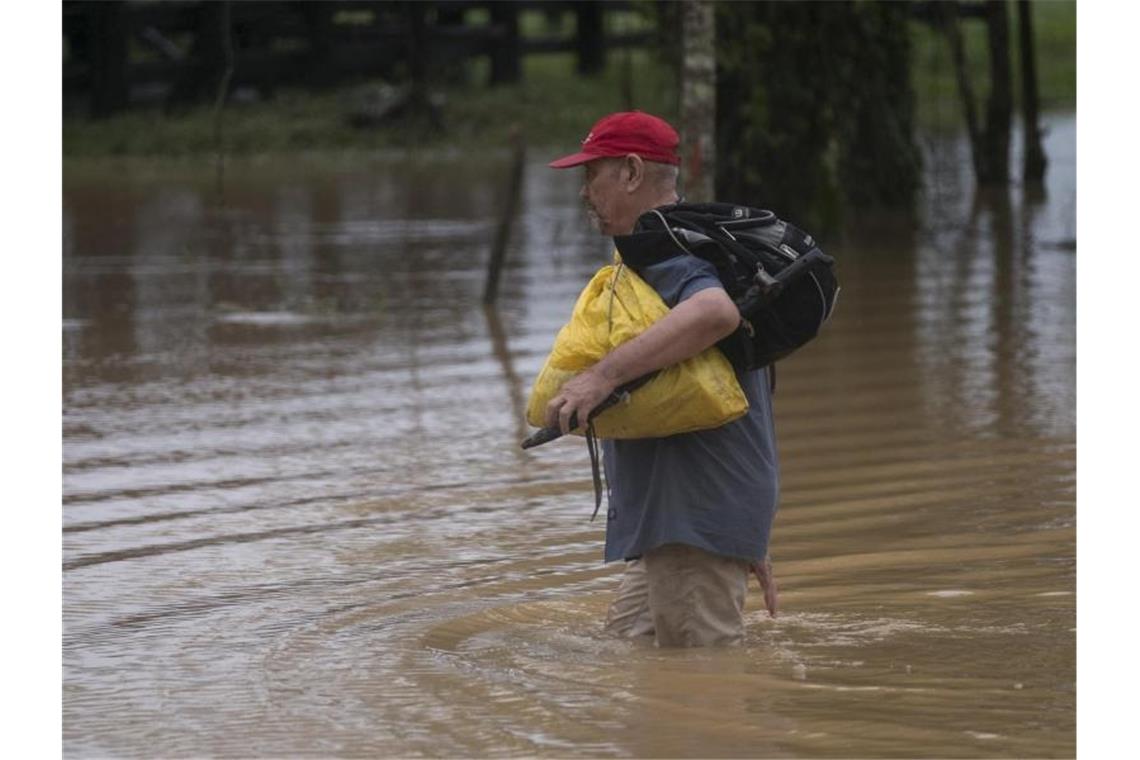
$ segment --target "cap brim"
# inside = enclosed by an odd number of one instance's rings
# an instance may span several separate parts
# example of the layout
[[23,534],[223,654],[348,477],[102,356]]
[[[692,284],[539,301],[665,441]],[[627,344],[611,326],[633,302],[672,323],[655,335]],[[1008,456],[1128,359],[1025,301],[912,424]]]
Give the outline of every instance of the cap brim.
[[583,152],[579,152],[553,161],[548,164],[549,167],[558,169],[574,167],[602,157],[596,154],[592,154]]

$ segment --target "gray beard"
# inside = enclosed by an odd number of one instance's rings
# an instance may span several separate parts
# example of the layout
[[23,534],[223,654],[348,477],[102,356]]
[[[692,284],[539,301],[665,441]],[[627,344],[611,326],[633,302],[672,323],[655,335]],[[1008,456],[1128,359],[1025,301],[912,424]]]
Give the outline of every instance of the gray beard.
[[598,232],[602,232],[602,223],[600,217],[592,206],[586,206],[585,211],[592,227]]

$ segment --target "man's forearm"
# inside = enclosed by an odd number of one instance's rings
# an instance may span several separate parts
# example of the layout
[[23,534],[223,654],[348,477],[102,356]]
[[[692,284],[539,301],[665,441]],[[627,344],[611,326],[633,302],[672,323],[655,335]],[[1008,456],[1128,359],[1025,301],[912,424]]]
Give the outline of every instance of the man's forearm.
[[706,289],[685,300],[640,335],[615,349],[600,361],[593,369],[616,387],[656,370],[676,364],[698,354],[728,335],[739,326],[739,315],[735,306],[724,291],[719,289]]
[[612,351],[598,363],[564,383],[558,394],[548,403],[546,413],[547,425],[560,427],[563,433],[569,432],[571,418],[581,423],[617,387],[656,370],[678,363],[703,351],[731,333],[739,324],[739,311],[723,289],[710,288],[697,293],[677,306],[643,333]]

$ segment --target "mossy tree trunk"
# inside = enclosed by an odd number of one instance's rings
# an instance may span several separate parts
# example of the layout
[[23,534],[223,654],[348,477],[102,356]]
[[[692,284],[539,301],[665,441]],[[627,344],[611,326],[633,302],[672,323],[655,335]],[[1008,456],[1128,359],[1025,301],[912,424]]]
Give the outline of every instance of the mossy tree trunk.
[[843,197],[848,206],[861,210],[881,209],[911,210],[920,183],[921,157],[914,140],[915,96],[910,81],[911,41],[909,28],[910,10],[905,3],[874,3],[857,4],[846,13],[835,15],[829,36],[829,44],[834,52],[828,59],[834,87],[831,106],[837,149],[837,171]]
[[717,142],[718,146],[717,195],[721,200],[771,208],[781,215],[812,212],[816,218],[834,216],[838,189],[826,161],[832,132],[824,105],[828,96],[827,76],[818,60],[823,36],[819,21],[824,9],[816,3],[719,3],[718,40]]
[[834,226],[841,221],[845,209],[886,208],[911,210],[919,184],[920,162],[913,135],[914,99],[910,86],[909,10],[905,4],[842,2],[813,3],[770,2],[718,4],[717,26],[717,194],[723,200],[766,206],[802,224]]

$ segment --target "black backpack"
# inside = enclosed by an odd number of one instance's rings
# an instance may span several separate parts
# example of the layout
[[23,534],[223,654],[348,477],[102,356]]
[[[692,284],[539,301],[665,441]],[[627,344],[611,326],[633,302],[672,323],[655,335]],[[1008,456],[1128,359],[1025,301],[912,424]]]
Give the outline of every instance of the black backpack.
[[839,289],[833,258],[823,253],[811,236],[766,210],[723,203],[691,204],[681,203],[651,210],[640,217],[633,233],[613,238],[624,262],[634,270],[681,255],[695,255],[713,264],[722,284],[741,312],[741,328],[717,344],[738,371],[763,368],[786,356],[814,338],[832,313]]

